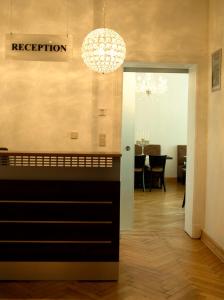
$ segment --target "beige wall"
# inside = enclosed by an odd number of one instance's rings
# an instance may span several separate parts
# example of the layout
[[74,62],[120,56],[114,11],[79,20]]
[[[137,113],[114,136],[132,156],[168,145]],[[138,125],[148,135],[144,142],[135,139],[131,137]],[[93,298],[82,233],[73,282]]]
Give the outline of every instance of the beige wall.
[[[91,29],[102,25],[102,11],[100,7],[101,0],[83,0],[69,1],[67,10],[67,0],[1,0],[0,5],[0,74],[1,78],[0,101],[0,144],[14,150],[67,150],[88,151],[97,150],[98,133],[107,132],[107,148],[102,150],[119,150],[120,146],[121,75],[119,71],[113,74],[104,76],[94,74],[86,68],[80,57],[80,47],[85,36]],[[106,26],[111,27],[122,35],[127,44],[127,60],[153,62],[203,63],[203,59],[206,54],[206,35],[207,9],[205,0],[172,0],[168,1],[160,0],[134,0],[112,1],[108,0],[106,8]],[[68,63],[13,61],[5,61],[4,56],[4,34],[12,31],[16,33],[37,33],[64,34],[68,33],[73,35],[74,58]],[[70,140],[69,133],[74,130],[78,131],[80,138],[76,140]],[[98,116],[98,108],[106,108],[107,116],[103,118]],[[10,2],[12,2],[11,9],[12,13],[10,18]],[[205,102],[203,98],[200,95],[201,103]],[[199,94],[203,90],[199,86]]]
[[[1,146],[7,146],[12,150],[51,150],[90,151],[97,150],[120,151],[120,128],[122,84],[122,74],[121,70],[110,75],[95,75],[85,67],[80,57],[80,48],[85,35],[94,27],[102,25],[102,16],[100,6],[100,0],[84,0],[68,1],[69,6],[68,14],[66,8],[67,0],[12,0],[12,18],[10,18],[10,0],[1,0],[0,5],[0,141]],[[112,28],[122,35],[127,45],[127,56],[126,61],[133,61],[155,63],[196,64],[197,68],[196,112],[195,177],[193,199],[189,199],[196,208],[191,221],[200,225],[202,221],[205,193],[206,161],[207,123],[207,59],[208,15],[208,0],[168,0],[108,0],[106,10],[106,26]],[[4,34],[11,31],[18,33],[38,33],[61,34],[69,33],[73,35],[74,49],[74,59],[68,63],[8,61],[4,60]],[[100,150],[97,143],[99,133],[107,133],[107,147]],[[80,136],[79,140],[71,140],[68,133],[73,130],[78,131]],[[98,117],[98,108],[105,108],[107,112],[107,117]]]
[[[206,216],[205,214],[205,232],[220,246],[224,249],[224,236],[223,232],[224,228],[224,220],[223,216],[224,208],[224,186],[223,182],[224,166],[224,161],[223,157],[224,153],[224,140],[223,136],[224,128],[224,76],[222,76],[222,89],[215,92],[211,92],[211,68],[210,66],[209,81],[209,99],[208,129],[208,162],[207,185]],[[214,0],[210,2],[210,9],[209,56],[209,63],[211,66],[211,54],[218,49],[224,49],[224,4],[223,0]],[[224,69],[222,63],[222,74]]]
[[[80,51],[83,39],[90,30],[94,28],[95,20],[93,9],[94,3],[90,0],[69,1],[65,0],[1,0],[0,5],[0,76],[1,80],[0,97],[0,146],[6,146],[11,150],[44,151],[95,151],[100,150],[111,151],[119,151],[120,143],[120,129],[119,125],[120,115],[120,94],[117,98],[120,83],[117,81],[118,73],[105,76],[94,74],[83,64]],[[13,33],[68,34],[73,34],[73,42],[74,58],[68,62],[9,61],[4,59],[4,34],[12,31]],[[99,133],[107,133],[107,144],[105,148],[99,149],[98,144],[98,137]],[[98,117],[98,111],[101,107],[107,110],[107,117]],[[70,139],[70,131],[77,131],[80,139],[76,140]],[[12,11],[10,18],[10,7]]]

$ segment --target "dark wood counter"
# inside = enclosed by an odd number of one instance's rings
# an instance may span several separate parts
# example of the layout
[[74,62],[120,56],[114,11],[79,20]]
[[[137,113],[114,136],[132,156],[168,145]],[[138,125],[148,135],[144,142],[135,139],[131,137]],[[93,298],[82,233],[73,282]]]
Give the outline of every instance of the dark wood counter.
[[42,153],[0,152],[0,280],[16,280],[20,279],[27,280],[55,279],[60,280],[72,279],[87,280],[118,280],[119,244],[119,219],[120,197],[120,154],[105,154],[87,153],[83,154],[71,153]]

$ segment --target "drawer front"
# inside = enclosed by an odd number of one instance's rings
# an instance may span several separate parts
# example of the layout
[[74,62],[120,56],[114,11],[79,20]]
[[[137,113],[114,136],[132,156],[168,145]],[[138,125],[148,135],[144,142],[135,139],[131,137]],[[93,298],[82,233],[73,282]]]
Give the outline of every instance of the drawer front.
[[6,242],[4,243],[0,242],[0,254],[1,260],[6,261],[119,261],[119,249],[117,244],[112,243],[57,243],[53,242],[49,243],[40,242],[42,243],[14,242]]
[[112,241],[113,237],[112,222],[108,223],[107,222],[97,223],[93,222],[73,223],[65,223],[61,222],[57,223],[34,223],[26,222],[28,223],[14,222],[0,222],[0,241],[61,241]]
[[0,200],[0,220],[11,221],[30,221],[28,220],[37,221],[102,221],[112,221],[113,216],[114,212],[114,207],[112,201],[106,201],[102,202],[98,201],[93,202],[85,201],[73,201],[75,202],[68,201],[58,202],[36,201],[18,201],[10,202]]
[[119,230],[120,190],[120,182],[100,182],[54,181],[26,180],[0,180],[0,261],[119,261]]
[[112,200],[115,198],[120,197],[119,186],[119,182],[112,182],[92,181],[88,182],[84,181],[62,181],[23,180],[0,180],[0,200],[29,200],[47,200],[51,201],[60,200],[72,201],[74,200],[97,201]]

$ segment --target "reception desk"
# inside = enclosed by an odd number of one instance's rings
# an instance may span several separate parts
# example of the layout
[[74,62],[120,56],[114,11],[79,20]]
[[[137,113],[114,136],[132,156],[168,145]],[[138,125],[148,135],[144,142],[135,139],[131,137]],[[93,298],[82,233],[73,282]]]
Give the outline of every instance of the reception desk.
[[119,219],[120,197],[120,154],[108,154],[87,153],[83,154],[71,153],[29,153],[1,152],[0,157],[0,280],[117,280],[119,264]]

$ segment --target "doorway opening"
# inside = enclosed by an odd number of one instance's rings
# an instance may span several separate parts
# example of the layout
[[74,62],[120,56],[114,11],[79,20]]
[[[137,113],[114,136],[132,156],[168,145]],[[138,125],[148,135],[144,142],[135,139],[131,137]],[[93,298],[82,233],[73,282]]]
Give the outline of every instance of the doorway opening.
[[[172,139],[179,134],[181,136],[181,127],[185,132],[185,138],[180,137],[179,142],[176,139],[176,144],[187,144],[187,157],[188,161],[186,177],[186,198],[185,221],[185,231],[189,230],[191,226],[191,219],[193,207],[192,202],[189,202],[188,198],[193,201],[192,195],[194,187],[194,148],[195,126],[194,120],[195,110],[195,104],[196,82],[195,78],[196,70],[196,65],[190,65],[147,65],[141,66],[137,63],[129,63],[124,66],[123,81],[123,96],[122,119],[122,152],[121,175],[121,229],[131,229],[133,225],[134,186],[134,145],[137,140],[142,140],[147,143],[161,144],[161,133],[164,139],[164,130],[158,127],[153,130],[151,123],[151,128],[143,129],[142,124],[144,124],[144,118],[141,119],[141,126],[135,126],[136,114],[136,109],[135,105],[136,101],[145,101],[148,106],[145,110],[146,114],[150,105],[151,113],[150,119],[152,120],[153,109],[157,119],[161,120],[162,116],[155,111],[159,107],[161,115],[168,109],[170,113],[170,119],[166,116],[169,126],[175,123],[175,116],[179,113],[178,117],[182,114],[180,105],[185,105],[184,111],[185,117],[180,117],[181,119],[185,118],[180,126],[175,124],[177,131],[175,134],[170,128],[170,136]],[[166,73],[172,82],[173,75],[177,74],[182,75],[187,85],[187,91],[185,91],[185,103],[181,102],[175,104],[173,98],[167,102],[163,95],[163,91],[167,89],[167,82]],[[162,154],[167,154],[174,158],[172,162],[172,168],[170,163],[167,164],[167,177],[173,177],[175,172],[177,172],[177,147],[170,149],[167,145],[162,147]],[[150,88],[148,77],[154,82]],[[181,85],[179,82],[176,88],[182,90]],[[186,129],[183,128],[185,122],[186,120]],[[165,136],[165,139],[169,140],[169,136]],[[135,99],[138,95],[141,99]],[[186,110],[191,112],[187,115]],[[157,136],[154,135],[157,131]],[[155,139],[158,138],[158,143]],[[173,146],[175,141],[172,141]]]

